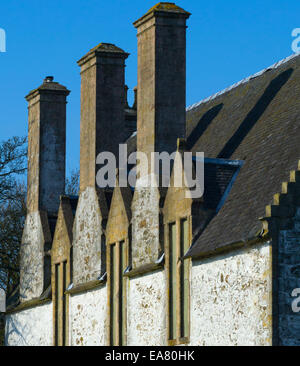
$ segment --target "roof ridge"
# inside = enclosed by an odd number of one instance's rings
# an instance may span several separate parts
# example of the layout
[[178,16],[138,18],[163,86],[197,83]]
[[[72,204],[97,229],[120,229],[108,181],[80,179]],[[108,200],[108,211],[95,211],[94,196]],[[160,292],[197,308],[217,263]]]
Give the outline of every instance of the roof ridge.
[[228,87],[214,94],[191,105],[186,108],[186,111],[189,111],[205,103],[214,99],[220,95],[224,94],[229,91],[237,87],[242,84],[243,84],[256,77],[261,75],[267,71],[278,68],[278,67],[294,58],[298,56],[300,56],[300,54],[295,53],[283,59],[264,69],[241,80],[239,82],[235,83]]

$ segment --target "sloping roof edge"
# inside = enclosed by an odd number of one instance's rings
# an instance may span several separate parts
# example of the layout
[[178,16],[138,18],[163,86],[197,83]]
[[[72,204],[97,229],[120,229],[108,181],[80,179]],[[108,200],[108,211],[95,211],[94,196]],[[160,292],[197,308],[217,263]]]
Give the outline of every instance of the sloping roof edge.
[[186,112],[194,109],[200,106],[200,105],[212,100],[219,96],[224,94],[239,86],[239,85],[247,83],[248,81],[261,75],[268,71],[273,70],[271,69],[276,69],[282,65],[283,64],[298,56],[300,56],[299,54],[293,54],[283,59],[264,69],[241,80],[239,82],[235,83],[228,87],[214,94],[191,105],[186,108]]
[[[300,202],[297,198],[297,194],[300,186],[300,160],[298,160],[298,166],[296,170],[290,171],[290,179],[286,182],[282,182],[282,188],[281,192],[274,195],[273,204],[265,206],[266,213],[265,217],[258,217],[257,220],[262,222],[262,230],[258,232],[253,236],[248,238],[242,239],[237,242],[226,243],[226,244],[213,250],[206,251],[204,250],[195,250],[196,241],[192,243],[192,244],[184,256],[184,258],[191,258],[194,260],[211,257],[223,254],[231,251],[249,247],[256,244],[263,244],[269,242],[277,232],[274,228],[274,223],[272,226],[272,220],[275,218],[285,220],[289,223],[288,219],[289,219],[291,215],[295,214],[295,210],[289,210],[289,201],[286,197],[289,195],[294,197],[292,201],[298,206]],[[297,185],[298,190],[296,188]]]

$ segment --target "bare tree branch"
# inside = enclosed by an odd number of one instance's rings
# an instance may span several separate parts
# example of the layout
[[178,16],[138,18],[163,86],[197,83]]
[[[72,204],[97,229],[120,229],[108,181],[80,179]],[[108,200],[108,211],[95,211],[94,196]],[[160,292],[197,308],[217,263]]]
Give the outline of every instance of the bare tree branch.
[[80,174],[78,169],[71,171],[71,176],[66,179],[66,185],[65,192],[67,195],[71,195],[75,196],[78,195],[79,191],[79,182]]

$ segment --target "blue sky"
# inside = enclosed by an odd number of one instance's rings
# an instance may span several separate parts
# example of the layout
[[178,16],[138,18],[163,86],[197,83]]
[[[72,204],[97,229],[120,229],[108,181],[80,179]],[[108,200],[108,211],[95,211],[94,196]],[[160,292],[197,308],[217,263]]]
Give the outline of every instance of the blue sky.
[[[95,0],[5,0],[0,1],[0,27],[6,31],[7,43],[7,53],[0,53],[0,121],[1,125],[0,140],[16,135],[27,135],[27,106],[24,97],[30,90],[40,85],[45,75],[53,75],[55,79],[70,89],[67,108],[67,173],[79,166],[80,93],[80,74],[76,61],[90,49],[101,42],[113,43],[130,53],[126,69],[126,83],[132,89],[137,83],[137,50],[136,31],[132,23],[146,12],[157,1],[147,0],[113,0],[109,1]],[[196,0],[179,0],[175,3],[192,13],[192,17],[188,20],[187,41],[187,105],[194,103],[290,55],[292,39],[291,33],[294,28],[300,28],[300,0],[250,0],[219,0],[204,1]]]

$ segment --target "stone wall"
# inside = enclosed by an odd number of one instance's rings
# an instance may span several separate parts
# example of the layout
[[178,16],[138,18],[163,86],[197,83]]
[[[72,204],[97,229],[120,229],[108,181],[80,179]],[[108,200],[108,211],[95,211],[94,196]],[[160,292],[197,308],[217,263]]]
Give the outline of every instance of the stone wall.
[[[205,345],[272,345],[272,270],[271,243],[265,243],[208,259],[194,261],[191,270],[191,300],[190,345],[196,346]],[[127,302],[127,345],[134,345],[161,346],[167,343],[166,325],[167,303],[166,273],[163,269],[155,272],[128,279]],[[80,294],[70,296],[70,345],[107,345],[108,318],[107,305],[107,286]],[[10,345],[52,344],[52,306],[48,305],[22,311],[18,313],[7,316],[6,337],[6,342]]]
[[241,345],[245,346],[254,345],[272,345],[272,300],[271,245],[269,243],[211,258],[195,261],[192,268],[191,297],[191,337],[190,344],[195,346],[202,345]]
[[142,346],[140,345],[153,346],[166,345],[166,278],[164,270],[135,278],[129,280],[128,283],[127,316],[127,345],[132,346]]
[[101,273],[101,249],[102,227],[102,217],[97,194],[95,188],[91,187],[87,187],[80,195],[75,216],[73,232],[73,281],[75,285],[97,279]]
[[21,248],[20,249],[20,301],[23,302],[39,297],[45,289],[45,285],[44,280],[46,275],[50,279],[50,264],[47,269],[49,273],[45,273],[45,259],[45,243],[51,243],[51,236],[46,215],[47,214],[36,210],[36,212],[28,213],[26,219],[23,232]]
[[15,313],[6,315],[5,344],[11,346],[52,346],[53,340],[52,303],[42,305]]
[[137,187],[135,190],[132,203],[132,267],[136,268],[143,265],[155,262],[159,257],[163,251],[160,235],[159,199],[160,199],[158,188],[149,188]]
[[[279,306],[278,331],[278,340],[280,345],[291,346],[300,345],[300,321],[299,310],[297,309],[297,312],[293,311],[292,304],[295,299],[296,308],[299,307],[299,300],[297,302],[297,296],[299,299],[300,292],[300,212],[300,208],[298,208],[295,215],[292,220],[291,228],[286,230],[282,230],[279,232],[278,249],[278,302]],[[292,295],[294,289],[299,289],[295,291],[294,298]]]
[[80,294],[70,296],[70,346],[102,346],[107,345],[107,333],[106,333],[108,324],[107,311],[107,290],[106,287],[94,290]]

